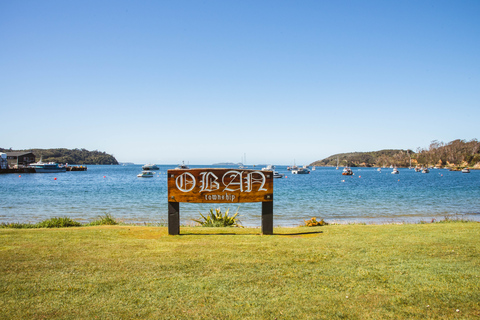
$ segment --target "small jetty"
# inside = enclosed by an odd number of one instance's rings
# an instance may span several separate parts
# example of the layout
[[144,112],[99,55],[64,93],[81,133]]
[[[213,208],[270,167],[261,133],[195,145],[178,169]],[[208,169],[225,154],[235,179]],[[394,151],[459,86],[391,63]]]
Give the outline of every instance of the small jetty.
[[[35,168],[29,167],[21,167],[17,168],[10,168],[0,169],[0,174],[5,174],[12,173],[16,174],[21,173],[36,173],[36,172]],[[83,166],[66,166],[66,171],[87,171],[87,166],[81,165]]]
[[0,174],[17,173],[35,173],[35,169],[34,168],[30,168],[26,167],[24,168],[14,168],[0,169]]
[[66,166],[67,171],[87,171],[87,166]]

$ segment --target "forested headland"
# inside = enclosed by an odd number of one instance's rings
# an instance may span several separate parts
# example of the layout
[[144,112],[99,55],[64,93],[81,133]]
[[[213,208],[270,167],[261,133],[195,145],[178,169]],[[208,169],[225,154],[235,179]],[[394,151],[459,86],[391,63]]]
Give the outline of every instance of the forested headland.
[[340,166],[361,167],[384,166],[397,165],[398,167],[409,166],[410,157],[409,154],[414,154],[413,150],[401,150],[389,149],[385,150],[366,152],[353,152],[336,154],[322,160],[318,160],[310,164],[310,166],[336,166]]
[[322,160],[318,160],[310,164],[310,166],[337,166],[337,160],[339,166],[364,167],[379,167],[388,166],[407,167],[411,166],[438,167],[461,167],[480,168],[480,142],[476,139],[469,141],[458,139],[447,143],[436,141],[432,141],[428,148],[417,148],[416,152],[410,150],[392,149],[368,152],[356,152],[336,154]]
[[118,165],[118,162],[114,156],[101,151],[91,151],[84,149],[68,149],[64,148],[44,149],[13,150],[0,148],[0,152],[32,152],[36,157],[37,162],[41,158],[43,162],[51,162],[75,164],[81,165],[96,164]]

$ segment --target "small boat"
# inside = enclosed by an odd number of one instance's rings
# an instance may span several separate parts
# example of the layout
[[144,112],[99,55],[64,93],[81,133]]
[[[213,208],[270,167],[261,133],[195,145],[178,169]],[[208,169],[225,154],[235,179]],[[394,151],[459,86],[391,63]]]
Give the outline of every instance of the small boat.
[[276,171],[275,170],[275,166],[271,165],[267,165],[267,167],[262,168],[261,171],[273,171],[273,177],[276,178],[283,178],[284,176],[284,174],[281,174]]
[[189,167],[183,163],[185,162],[183,161],[182,160],[182,164],[178,165],[175,169],[189,169]]
[[379,167],[378,169],[377,167],[377,171],[381,172],[381,168]]
[[464,168],[460,171],[463,173],[470,173],[470,169],[468,168]]
[[427,168],[425,168],[420,172],[425,173],[429,173],[429,169]]
[[159,170],[159,167],[155,164],[144,164],[146,165],[142,166],[142,169],[145,170]]
[[298,170],[298,167],[296,165],[295,160],[294,158],[294,162],[293,166],[291,166],[287,167],[287,170],[291,171]]
[[62,165],[57,164],[59,163],[51,162],[45,163],[40,160],[39,162],[33,163],[30,164],[29,167],[34,168],[36,173],[51,173],[62,172],[66,172],[66,167]]
[[275,178],[283,178],[284,176],[284,174],[279,173],[276,171],[274,171],[273,176]]
[[291,171],[296,170],[298,170],[298,168],[294,162],[294,165],[292,166],[287,167],[287,170]]
[[246,162],[247,164],[246,159],[246,154],[245,152],[242,158],[240,163],[239,164],[239,169],[248,169],[248,165],[247,167]]
[[394,167],[392,172],[390,173],[393,174],[399,174],[399,172],[397,168],[395,167]]
[[353,172],[350,167],[344,167],[343,172],[342,170],[342,175],[353,175]]
[[315,171],[316,170],[316,166],[313,166],[312,169],[312,171]]
[[150,178],[154,177],[155,173],[156,172],[150,171],[149,171],[145,170],[147,171],[142,171],[142,173],[138,174],[137,177],[146,178]]
[[421,172],[421,169],[417,167],[414,168],[415,172]]
[[299,167],[301,168],[292,169],[291,172],[293,174],[309,174],[310,172],[310,170],[308,168],[304,167]]

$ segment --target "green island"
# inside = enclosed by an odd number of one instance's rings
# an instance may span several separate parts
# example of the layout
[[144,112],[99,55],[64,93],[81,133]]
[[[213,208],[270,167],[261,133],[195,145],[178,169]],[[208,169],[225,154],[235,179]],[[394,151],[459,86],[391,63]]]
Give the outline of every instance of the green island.
[[433,141],[428,148],[418,148],[416,152],[411,150],[395,149],[391,149],[368,152],[358,152],[342,153],[333,155],[324,159],[312,162],[309,166],[340,166],[363,167],[379,167],[388,166],[407,167],[411,166],[440,167],[448,167],[454,169],[468,167],[476,169],[480,169],[480,142],[475,139],[469,141],[457,139],[448,143]]
[[84,149],[69,149],[63,148],[41,149],[16,150],[0,148],[0,152],[32,152],[36,157],[38,162],[41,158],[43,162],[48,162],[65,163],[81,165],[95,164],[108,165],[118,165],[118,162],[114,156],[98,150],[92,151]]
[[262,236],[258,228],[226,228],[182,227],[180,236],[168,236],[167,227],[147,226],[108,225],[61,228],[20,229],[0,228],[0,283],[2,319],[335,319],[479,319],[480,312],[480,224],[476,222],[447,220],[433,223],[372,225],[331,225],[319,227],[276,228],[272,236]]

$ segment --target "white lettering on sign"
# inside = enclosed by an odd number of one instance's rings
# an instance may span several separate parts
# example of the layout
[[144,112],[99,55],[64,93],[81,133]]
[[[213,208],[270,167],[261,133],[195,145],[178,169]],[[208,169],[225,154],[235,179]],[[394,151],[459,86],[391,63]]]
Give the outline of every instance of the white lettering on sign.
[[[263,172],[259,171],[243,173],[244,171],[231,170],[226,172],[220,180],[213,172],[201,172],[200,192],[207,192],[218,191],[225,192],[229,191],[252,192],[254,188],[254,185],[259,185],[257,191],[269,191],[264,187],[266,182],[266,178]],[[183,192],[190,192],[195,188],[196,184],[195,176],[188,172],[180,174],[176,179],[175,182],[178,189]],[[209,200],[231,200],[229,199],[206,199]],[[219,184],[221,180],[222,186]],[[223,185],[223,190],[220,190]],[[231,197],[236,197],[232,195]]]
[[[241,172],[235,171],[234,170],[226,172],[222,179],[223,184],[226,186],[224,190],[225,191],[238,191],[242,192],[243,190],[242,179],[242,175],[243,171]],[[225,179],[227,176],[231,179],[229,183],[225,183]],[[233,189],[229,187],[232,186],[239,186],[235,189]]]
[[[259,191],[267,191],[267,189],[263,188],[265,184],[266,181],[265,176],[263,173],[256,171],[258,172],[252,172],[247,174],[246,181],[247,187],[246,192],[251,192],[253,184],[261,184],[258,190]],[[256,179],[252,176],[256,174],[260,175],[261,178],[256,178]]]
[[216,175],[211,172],[203,172],[199,174],[202,176],[200,192],[205,191],[214,191],[219,189],[221,185],[217,182],[218,178]]
[[207,194],[209,195],[205,195],[205,199],[208,200],[220,201],[221,200],[231,201],[233,202],[235,200],[236,196],[234,195],[224,194],[226,195]]
[[194,188],[196,184],[196,180],[194,176],[190,173],[186,172],[179,175],[176,179],[176,185],[179,190],[183,192],[188,192],[194,189]]

